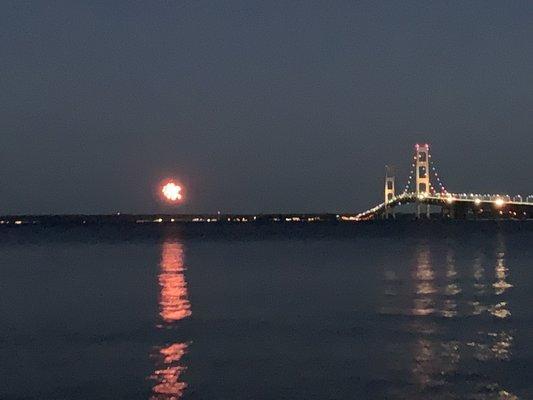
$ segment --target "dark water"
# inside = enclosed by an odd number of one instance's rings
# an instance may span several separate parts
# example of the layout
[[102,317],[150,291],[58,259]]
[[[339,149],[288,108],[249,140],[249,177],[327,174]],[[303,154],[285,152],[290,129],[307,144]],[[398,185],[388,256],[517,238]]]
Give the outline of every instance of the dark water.
[[346,227],[333,226],[235,227],[179,227],[35,229],[21,227],[0,232],[0,399],[478,399],[533,399],[533,228],[523,224],[469,223],[450,224],[413,224]]

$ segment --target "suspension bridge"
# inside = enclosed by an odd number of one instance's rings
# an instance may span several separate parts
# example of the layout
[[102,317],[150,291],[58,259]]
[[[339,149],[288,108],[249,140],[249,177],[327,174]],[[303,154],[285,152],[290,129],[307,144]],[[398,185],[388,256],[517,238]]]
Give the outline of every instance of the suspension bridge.
[[526,197],[519,195],[512,196],[505,194],[490,194],[456,193],[448,191],[438,171],[430,153],[429,144],[416,144],[408,180],[402,192],[397,194],[395,176],[393,168],[386,167],[384,191],[384,201],[373,207],[356,215],[342,217],[343,220],[354,220],[358,221],[385,218],[396,218],[396,207],[407,204],[414,204],[416,208],[416,218],[431,218],[431,207],[440,208],[442,217],[463,219],[468,218],[501,218],[524,219],[533,218],[533,194]]

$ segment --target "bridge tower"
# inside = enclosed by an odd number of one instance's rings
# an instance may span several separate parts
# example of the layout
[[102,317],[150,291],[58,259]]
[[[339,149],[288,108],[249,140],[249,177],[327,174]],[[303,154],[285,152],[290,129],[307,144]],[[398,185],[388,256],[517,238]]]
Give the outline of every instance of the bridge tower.
[[389,206],[388,203],[394,199],[395,195],[395,177],[394,168],[391,166],[386,166],[385,183],[384,194],[385,214],[385,218],[388,219],[391,209],[393,218],[395,218],[395,213],[394,208]]
[[[421,212],[421,200],[430,194],[430,175],[429,144],[416,144],[415,149],[416,184],[417,206],[417,218],[420,218]],[[430,208],[428,203],[426,210],[426,215],[428,219],[430,216]]]

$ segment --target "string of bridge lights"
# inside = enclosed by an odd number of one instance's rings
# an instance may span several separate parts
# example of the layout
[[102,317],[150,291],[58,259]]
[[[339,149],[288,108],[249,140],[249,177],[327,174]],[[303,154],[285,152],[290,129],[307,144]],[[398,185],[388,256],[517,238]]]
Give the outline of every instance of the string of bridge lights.
[[431,169],[435,177],[440,188],[440,192],[444,194],[447,194],[448,192],[446,189],[445,185],[444,185],[439,176],[436,169],[435,163],[432,158],[431,154],[429,154],[430,166]]
[[413,162],[411,165],[411,169],[409,173],[408,180],[403,192],[404,194],[409,192],[409,188],[410,188],[413,177],[415,172],[416,164],[416,156],[417,155],[413,156]]

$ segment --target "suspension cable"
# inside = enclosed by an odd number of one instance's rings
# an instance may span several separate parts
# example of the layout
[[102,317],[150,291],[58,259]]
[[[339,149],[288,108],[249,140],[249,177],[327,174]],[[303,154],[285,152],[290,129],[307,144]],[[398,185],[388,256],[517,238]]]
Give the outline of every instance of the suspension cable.
[[411,166],[411,170],[410,170],[407,183],[404,189],[403,194],[409,193],[408,192],[412,182],[415,171],[416,161],[416,156],[413,157],[413,162]]
[[436,179],[438,185],[440,189],[440,193],[445,194],[449,193],[448,192],[444,184],[438,174],[435,163],[432,158],[430,153],[429,158],[430,156],[430,165],[432,172]]

